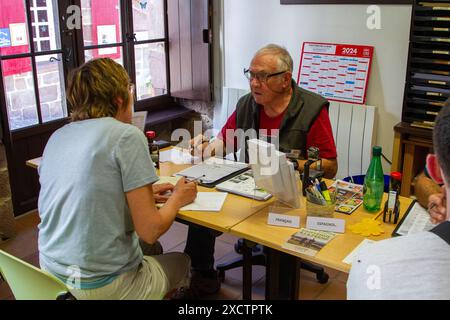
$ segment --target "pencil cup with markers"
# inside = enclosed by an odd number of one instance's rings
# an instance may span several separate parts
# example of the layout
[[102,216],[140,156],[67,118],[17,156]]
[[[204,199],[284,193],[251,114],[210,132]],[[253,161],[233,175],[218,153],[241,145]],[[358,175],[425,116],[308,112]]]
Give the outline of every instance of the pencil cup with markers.
[[315,182],[309,185],[306,189],[306,208],[307,216],[321,217],[328,218],[333,218],[335,209],[336,199],[336,193],[330,193],[324,181],[320,182],[320,183],[316,180]]

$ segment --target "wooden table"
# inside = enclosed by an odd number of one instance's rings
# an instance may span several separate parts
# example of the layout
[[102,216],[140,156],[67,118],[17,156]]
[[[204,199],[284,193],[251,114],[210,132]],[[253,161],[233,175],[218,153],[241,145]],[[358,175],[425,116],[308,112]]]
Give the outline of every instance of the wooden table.
[[[222,232],[229,232],[232,227],[272,203],[272,199],[263,202],[231,194],[228,194],[222,210],[219,212],[181,211],[178,213],[177,218]],[[170,162],[160,163],[159,176],[169,176],[186,168],[192,165],[177,165]],[[37,169],[41,162],[41,157],[29,160],[25,163],[31,167]],[[215,192],[216,188],[207,188],[199,186],[198,191],[205,192]]]
[[[365,238],[348,231],[348,226],[360,221],[364,218],[371,218],[375,215],[367,213],[362,206],[350,216],[343,214],[335,213],[335,218],[346,220],[346,233],[337,236],[314,257],[305,255],[282,248],[286,240],[299,229],[272,226],[267,224],[267,219],[270,205],[274,203],[274,199],[262,202],[235,195],[229,194],[221,211],[213,212],[180,211],[177,216],[178,219],[213,229],[222,232],[227,232],[252,242],[263,245],[267,248],[266,299],[283,298],[297,298],[300,267],[300,259],[306,260],[327,267],[348,273],[351,267],[341,261]],[[244,245],[243,252],[244,259],[243,278],[243,299],[251,299],[252,278],[251,273],[251,248]],[[159,176],[169,176],[192,165],[178,165],[168,162],[160,163]],[[368,238],[374,240],[390,238],[395,226],[391,224],[382,224],[385,232],[382,236]],[[401,197],[401,218],[412,201],[411,199]],[[284,272],[288,272],[291,276],[288,283],[279,284],[279,275]],[[27,161],[27,165],[34,168],[39,166],[41,159],[37,158]],[[301,221],[301,227],[305,227],[306,221],[306,212],[304,208],[300,211]],[[199,186],[199,191],[208,192],[213,192],[217,190]],[[288,270],[281,270],[286,266]]]
[[[271,204],[275,200],[271,199],[263,202],[239,196],[229,193],[223,206],[220,212],[181,211],[177,213],[177,220],[181,220],[181,222],[188,222],[215,230],[221,232],[230,232],[231,228],[250,217],[252,215],[260,211]],[[162,162],[158,171],[159,176],[170,176],[178,172],[192,165],[179,165],[169,162]],[[246,297],[251,291],[251,270],[249,273],[247,267],[247,271],[243,276],[243,283],[250,283],[250,285],[243,288],[243,293]],[[37,158],[25,162],[29,167],[37,168],[40,164],[42,158]],[[208,188],[199,186],[197,191],[206,192],[215,192],[216,188]],[[245,248],[244,257],[251,253]]]
[[[341,261],[349,254],[364,240],[363,236],[355,234],[348,230],[348,226],[356,223],[365,218],[372,218],[376,215],[368,213],[362,205],[351,215],[347,215],[335,212],[335,218],[346,220],[346,233],[338,235],[323,248],[313,257],[282,248],[282,246],[298,229],[268,225],[267,222],[269,207],[263,209],[235,226],[231,228],[231,234],[241,237],[253,242],[263,245],[268,248],[267,253],[266,286],[266,299],[284,298],[297,299],[298,295],[299,272],[300,268],[300,259],[305,260],[343,272],[348,273],[351,266]],[[385,232],[380,236],[367,238],[375,241],[390,238],[395,226],[393,224],[383,223],[382,226]],[[400,220],[413,200],[408,198],[400,197],[401,206],[400,209]],[[285,272],[292,275],[288,283],[278,284],[279,278],[278,277],[281,272]],[[301,222],[301,227],[305,227],[306,223],[306,209],[300,210]],[[290,265],[290,268],[281,271],[279,269]],[[280,289],[286,294],[280,298]],[[376,221],[382,221],[381,215]],[[244,271],[251,273],[251,269]],[[385,194],[383,205],[387,195]],[[244,268],[248,267],[247,262]],[[248,286],[248,283],[242,286]]]
[[[178,213],[177,217],[183,220],[222,232],[230,232],[230,229],[239,223],[243,221],[255,213],[260,211],[271,204],[274,201],[271,199],[263,202],[228,193],[225,203],[220,212],[181,211]],[[169,176],[190,166],[191,165],[177,165],[169,162],[160,163],[160,176]],[[197,191],[206,192],[216,192],[216,188],[207,188],[199,186]]]

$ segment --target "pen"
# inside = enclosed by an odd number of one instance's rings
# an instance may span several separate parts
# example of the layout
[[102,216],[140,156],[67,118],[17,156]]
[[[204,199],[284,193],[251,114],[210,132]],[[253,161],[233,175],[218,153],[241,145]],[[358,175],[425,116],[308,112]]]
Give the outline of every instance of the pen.
[[320,182],[320,187],[323,195],[328,205],[332,203],[330,195],[327,187],[325,182],[323,181]]
[[315,184],[315,187],[319,193],[320,194],[322,195],[322,192],[320,184],[317,178],[315,180],[314,186]]

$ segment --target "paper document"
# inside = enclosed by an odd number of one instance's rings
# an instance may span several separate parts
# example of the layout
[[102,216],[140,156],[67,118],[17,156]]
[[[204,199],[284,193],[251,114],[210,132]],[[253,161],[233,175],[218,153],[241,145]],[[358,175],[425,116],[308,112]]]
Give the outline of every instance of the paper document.
[[417,233],[423,231],[428,231],[432,229],[435,225],[432,224],[430,220],[430,216],[427,210],[421,206],[417,201],[412,208],[407,213],[405,218],[401,222],[396,232],[396,234],[400,235],[404,235]]
[[133,116],[132,117],[132,125],[136,126],[137,127],[142,131],[144,131],[145,127],[145,122],[147,114],[147,111],[142,111],[140,112],[134,112]]
[[177,176],[183,176],[192,179],[196,179],[202,177],[199,182],[206,183],[213,183],[232,174],[249,167],[246,163],[235,162],[223,159],[215,158],[211,158],[206,160],[202,163],[195,165],[187,169],[181,171],[175,174]]
[[221,192],[198,192],[196,198],[193,203],[190,204],[181,208],[180,211],[214,211],[216,212],[221,211],[227,195],[229,193]]
[[366,239],[364,239],[346,258],[344,258],[343,262],[351,265],[356,255],[361,249],[363,247],[367,245],[370,245],[377,242],[372,240]]
[[200,161],[199,157],[195,157],[190,154],[188,150],[175,148],[171,148],[173,149],[162,151],[160,152],[159,159],[160,162],[171,162],[177,164],[192,164]]

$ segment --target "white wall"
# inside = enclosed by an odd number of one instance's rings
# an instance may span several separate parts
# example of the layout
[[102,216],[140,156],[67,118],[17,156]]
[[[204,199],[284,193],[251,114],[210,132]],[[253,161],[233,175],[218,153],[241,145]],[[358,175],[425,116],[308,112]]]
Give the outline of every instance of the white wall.
[[[382,30],[370,30],[365,26],[368,18],[367,5],[280,5],[280,0],[223,0],[223,8],[221,26],[221,61],[216,63],[216,68],[221,70],[223,87],[247,88],[248,84],[243,75],[243,68],[248,66],[255,50],[269,43],[276,43],[286,47],[294,58],[294,77],[297,78],[302,43],[308,41],[371,45],[375,47],[375,52],[367,96],[366,104],[376,106],[378,110],[378,120],[376,126],[376,142],[383,147],[383,151],[390,160],[392,158],[393,126],[401,121],[401,117],[407,61],[411,11],[411,5],[381,5]],[[385,165],[385,171],[389,170],[389,166]]]

